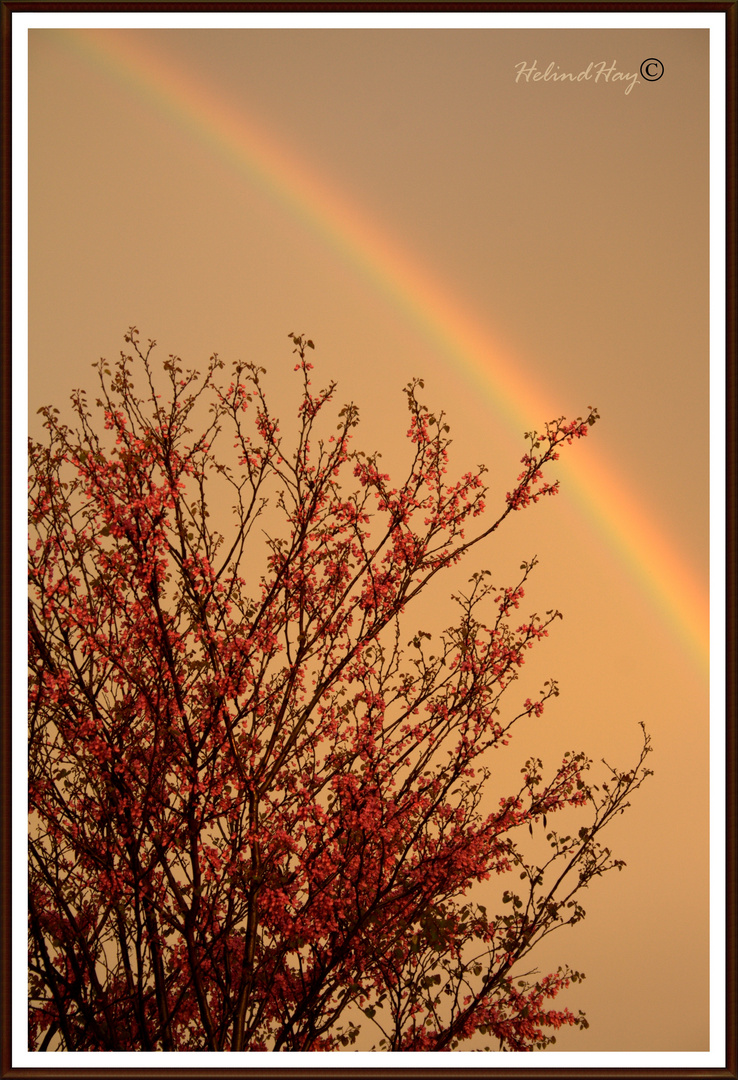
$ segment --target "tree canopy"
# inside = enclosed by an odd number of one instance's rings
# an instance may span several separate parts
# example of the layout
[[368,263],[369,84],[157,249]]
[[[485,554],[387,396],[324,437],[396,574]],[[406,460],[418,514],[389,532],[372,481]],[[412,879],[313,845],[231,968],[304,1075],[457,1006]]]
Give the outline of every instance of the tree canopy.
[[[539,941],[584,917],[579,894],[594,878],[620,866],[600,837],[646,777],[647,734],[635,766],[589,782],[590,759],[573,750],[548,772],[537,757],[523,763],[516,791],[495,788],[495,762],[518,724],[531,722],[559,690],[554,680],[521,702],[512,691],[528,650],[546,637],[559,612],[524,617],[519,610],[535,560],[522,563],[517,581],[497,588],[485,569],[449,600],[450,624],[440,636],[409,628],[408,609],[433,580],[496,532],[510,515],[559,490],[544,474],[563,448],[587,435],[598,412],[528,433],[521,473],[490,518],[484,468],[448,482],[449,425],[422,402],[423,381],[408,384],[410,468],[400,481],[383,472],[380,457],[355,448],[358,408],[335,405],[336,385],[312,389],[311,340],[290,334],[301,390],[296,438],[287,441],[268,405],[261,367],[211,358],[202,371],[187,370],[175,355],[158,364],[132,327],[118,362],[97,364],[101,392],[93,409],[82,390],[73,393],[73,427],[51,405],[41,410],[46,437],[30,441],[29,648],[29,849],[30,1041],[31,1049],[255,1051],[338,1050],[362,1044],[393,1051],[453,1050],[473,1043],[511,1051],[545,1048],[561,1025],[587,1026],[584,1014],[554,1007],[553,999],[581,976],[564,965],[543,976],[527,965]],[[553,827],[565,808],[579,808],[583,823],[569,835]],[[544,858],[528,853],[532,833],[546,839]]]

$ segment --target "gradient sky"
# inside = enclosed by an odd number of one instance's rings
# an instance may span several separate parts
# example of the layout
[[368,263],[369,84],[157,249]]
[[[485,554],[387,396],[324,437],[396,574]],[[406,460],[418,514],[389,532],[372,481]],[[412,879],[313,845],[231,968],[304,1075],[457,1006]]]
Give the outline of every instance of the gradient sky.
[[[91,386],[98,356],[117,357],[130,323],[193,367],[213,353],[267,367],[266,385],[287,413],[295,405],[289,331],[304,332],[316,342],[316,381],[339,380],[339,398],[361,406],[360,446],[382,449],[388,472],[402,467],[406,410],[402,388],[415,374],[424,378],[426,401],[446,411],[454,439],[451,467],[458,473],[483,461],[490,467],[490,503],[496,507],[517,476],[525,429],[597,405],[603,421],[561,461],[561,495],[513,517],[501,534],[437,590],[415,617],[437,630],[449,620],[449,591],[484,565],[500,583],[513,583],[521,558],[540,560],[527,597],[530,611],[559,607],[565,618],[529,661],[522,686],[534,691],[553,674],[563,691],[543,718],[517,734],[508,752],[511,778],[531,753],[552,766],[569,747],[626,768],[638,755],[641,720],[652,734],[654,774],[607,841],[628,867],[589,890],[585,922],[548,939],[536,959],[542,969],[565,963],[588,974],[564,1004],[588,1012],[590,1030],[560,1033],[557,1051],[696,1051],[708,1049],[708,696],[705,625],[708,572],[708,31],[657,28],[640,30],[32,30],[29,37],[29,410],[32,433],[39,404],[64,405],[73,386]],[[596,81],[516,81],[517,64],[577,74],[595,63],[636,75],[647,57],[659,57],[665,73],[657,82]]]

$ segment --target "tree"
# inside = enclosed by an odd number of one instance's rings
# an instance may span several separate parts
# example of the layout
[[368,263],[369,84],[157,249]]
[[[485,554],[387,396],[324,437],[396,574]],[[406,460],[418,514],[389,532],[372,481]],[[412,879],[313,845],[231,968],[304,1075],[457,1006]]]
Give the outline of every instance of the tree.
[[[520,968],[535,946],[555,929],[584,917],[578,894],[596,877],[621,866],[599,838],[646,776],[647,734],[636,767],[590,787],[586,755],[571,751],[549,776],[537,758],[524,763],[519,790],[489,801],[495,754],[508,744],[514,725],[539,716],[557,684],[502,712],[528,649],[546,635],[559,612],[523,619],[516,613],[535,562],[523,563],[517,584],[495,589],[487,572],[475,573],[456,603],[456,619],[435,644],[424,630],[407,637],[406,608],[432,581],[515,513],[558,489],[542,477],[561,447],[586,435],[598,413],[529,433],[521,473],[494,522],[483,526],[484,468],[446,483],[449,427],[420,401],[421,380],[406,386],[411,464],[405,480],[394,486],[378,459],[351,446],[359,412],[347,404],[327,428],[336,386],[311,390],[310,340],[291,333],[302,388],[295,445],[289,450],[266,401],[259,367],[238,362],[225,386],[217,355],[200,374],[171,355],[160,370],[132,327],[118,363],[98,362],[100,430],[81,390],[72,395],[75,429],[44,407],[45,442],[30,442],[30,837],[29,842],[30,1046],[42,1050],[334,1050],[353,1045],[366,1018],[380,1050],[453,1050],[478,1032],[505,1051],[546,1047],[560,1025],[586,1026],[584,1015],[551,1008],[551,1000],[580,975],[564,966],[544,977]],[[587,823],[570,835],[552,830],[547,819],[588,809]],[[226,491],[233,510],[221,533],[209,521]],[[543,860],[524,853],[533,833],[548,840]],[[500,897],[502,914],[491,916],[479,898]],[[147,386],[142,398],[134,387],[134,367]]]

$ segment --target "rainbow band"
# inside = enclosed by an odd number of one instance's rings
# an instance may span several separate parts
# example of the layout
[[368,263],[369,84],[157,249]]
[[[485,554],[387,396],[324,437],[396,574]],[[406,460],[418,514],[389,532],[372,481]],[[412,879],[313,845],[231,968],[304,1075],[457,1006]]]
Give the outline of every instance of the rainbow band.
[[[315,171],[233,104],[144,43],[134,32],[84,29],[59,31],[67,43],[160,111],[310,228],[426,336],[479,386],[500,418],[517,430],[530,426],[530,415],[539,425],[555,413],[519,368],[500,355],[499,347],[466,309],[405,250]],[[709,592],[672,542],[659,529],[611,466],[591,452],[574,456],[574,463],[562,463],[562,471],[568,474],[567,491],[572,493],[583,517],[602,535],[705,678],[709,670]]]

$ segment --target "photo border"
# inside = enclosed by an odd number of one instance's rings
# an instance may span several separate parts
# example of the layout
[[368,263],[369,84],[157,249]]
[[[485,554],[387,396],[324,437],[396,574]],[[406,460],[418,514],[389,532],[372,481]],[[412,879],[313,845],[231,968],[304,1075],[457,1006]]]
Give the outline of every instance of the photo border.
[[[0,590],[0,642],[0,807],[0,901],[2,916],[0,927],[0,1034],[5,1034],[0,1061],[0,1077],[70,1077],[70,1069],[79,1068],[85,1077],[330,1077],[343,1068],[358,1078],[398,1076],[403,1077],[540,1077],[544,1069],[562,1077],[738,1077],[736,1037],[738,942],[736,935],[737,885],[736,858],[736,692],[738,643],[736,639],[736,504],[738,445],[736,437],[736,183],[736,0],[722,3],[431,3],[261,3],[114,3],[42,3],[2,0],[2,215],[2,362],[0,366]],[[724,632],[726,648],[724,760],[725,764],[725,1066],[689,1065],[702,1054],[622,1053],[614,1056],[633,1060],[633,1064],[557,1066],[557,1059],[579,1055],[537,1055],[540,1065],[513,1066],[453,1065],[453,1057],[444,1057],[442,1066],[401,1066],[395,1054],[360,1054],[389,1062],[385,1065],[349,1064],[357,1055],[291,1055],[291,1060],[306,1058],[311,1064],[287,1066],[258,1063],[252,1066],[88,1065],[73,1060],[83,1055],[69,1054],[67,1065],[13,1065],[12,972],[13,937],[11,928],[13,844],[12,797],[12,599],[18,600],[18,580],[13,586],[11,509],[25,493],[13,492],[12,439],[13,397],[23,376],[17,360],[14,380],[13,353],[25,339],[25,293],[18,301],[18,274],[13,275],[13,212],[22,201],[12,191],[13,17],[33,12],[162,14],[293,13],[347,15],[398,13],[458,16],[483,13],[607,15],[723,14],[725,22],[725,263],[725,296],[712,297],[725,313],[724,460],[724,490],[725,566]],[[711,623],[712,636],[720,638],[720,624]],[[610,1054],[582,1052],[582,1056],[609,1058]],[[322,1058],[335,1059],[336,1064],[323,1065]],[[711,246],[716,243],[713,218]],[[19,574],[22,600],[24,575]]]

